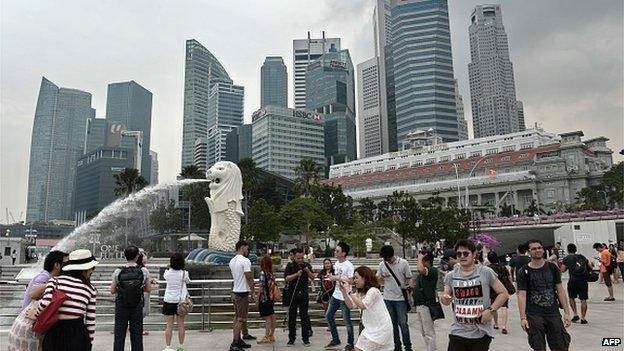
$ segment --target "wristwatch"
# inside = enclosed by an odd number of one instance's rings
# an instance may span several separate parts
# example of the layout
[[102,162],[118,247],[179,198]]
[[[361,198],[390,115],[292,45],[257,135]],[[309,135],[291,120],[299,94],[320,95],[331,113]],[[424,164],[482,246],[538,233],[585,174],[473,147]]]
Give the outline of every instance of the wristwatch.
[[494,310],[491,306],[486,309],[489,310],[492,312],[496,312],[495,308]]

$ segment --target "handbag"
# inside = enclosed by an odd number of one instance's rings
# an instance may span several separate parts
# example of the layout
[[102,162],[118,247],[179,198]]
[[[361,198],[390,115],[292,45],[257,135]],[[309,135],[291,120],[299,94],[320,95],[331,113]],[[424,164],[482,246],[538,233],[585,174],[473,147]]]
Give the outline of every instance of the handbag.
[[433,321],[440,319],[444,319],[445,317],[443,309],[439,301],[435,300],[426,303],[426,305],[429,309],[431,317]]
[[590,282],[595,282],[599,280],[599,274],[596,272],[592,270],[591,269],[588,273],[587,277],[587,281]]
[[397,277],[384,259],[384,263],[386,267],[389,271],[392,276],[395,280],[397,284],[401,289],[404,298],[407,306],[407,312],[410,312],[412,309],[410,301],[409,296],[408,290],[401,287],[401,284]]
[[51,297],[49,305],[38,315],[32,327],[32,330],[37,333],[44,333],[49,330],[52,326],[58,322],[59,318],[59,314],[58,310],[60,307],[68,297],[66,293],[58,289],[58,282],[56,278],[54,278],[55,287]]
[[[177,306],[177,315],[180,316],[186,316],[192,311],[193,305],[192,301],[189,296],[188,290],[187,289],[187,293],[184,299],[181,299]],[[180,290],[180,296],[182,296],[182,292],[186,287],[186,283],[184,279],[185,271],[182,271],[182,282]]]

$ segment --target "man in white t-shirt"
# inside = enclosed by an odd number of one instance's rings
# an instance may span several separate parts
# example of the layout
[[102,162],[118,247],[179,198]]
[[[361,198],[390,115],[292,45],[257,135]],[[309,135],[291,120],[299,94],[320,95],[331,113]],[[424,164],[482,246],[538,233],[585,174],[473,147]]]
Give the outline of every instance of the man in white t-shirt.
[[250,260],[247,257],[249,253],[248,243],[244,241],[238,241],[235,247],[238,254],[228,263],[233,277],[232,300],[234,305],[235,315],[233,322],[233,340],[229,351],[238,351],[251,346],[241,339],[241,331],[245,322],[246,322],[249,308],[249,303],[254,301],[254,283]]
[[[329,349],[337,348],[341,343],[335,320],[335,313],[341,308],[344,323],[347,329],[347,343],[344,349],[346,351],[352,351],[354,343],[354,332],[350,314],[350,310],[345,303],[343,295],[340,289],[335,289],[333,294],[330,299],[328,308],[326,314],[326,319],[331,332],[332,338],[331,342],[324,348]],[[335,249],[335,256],[337,260],[334,265],[334,275],[328,275],[326,279],[336,282],[345,281],[353,285],[354,268],[353,264],[346,258],[350,249],[349,245],[344,242],[339,242]]]

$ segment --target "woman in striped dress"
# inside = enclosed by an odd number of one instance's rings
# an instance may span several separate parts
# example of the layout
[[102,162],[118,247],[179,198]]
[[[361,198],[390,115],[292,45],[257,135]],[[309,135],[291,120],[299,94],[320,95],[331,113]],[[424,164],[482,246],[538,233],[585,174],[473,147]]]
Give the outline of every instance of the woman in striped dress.
[[91,351],[93,337],[95,332],[96,300],[97,291],[90,282],[90,278],[95,267],[98,263],[89,250],[75,250],[69,254],[69,260],[62,270],[62,274],[48,281],[44,294],[39,304],[37,314],[41,313],[50,303],[54,290],[59,289],[67,294],[67,298],[58,309],[59,321],[48,330],[43,338],[42,347],[43,351]]

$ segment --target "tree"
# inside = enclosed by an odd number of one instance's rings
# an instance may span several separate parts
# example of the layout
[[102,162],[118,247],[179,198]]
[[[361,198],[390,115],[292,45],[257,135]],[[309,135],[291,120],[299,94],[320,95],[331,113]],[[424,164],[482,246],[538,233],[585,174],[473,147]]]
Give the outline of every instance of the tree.
[[387,196],[386,199],[381,201],[378,205],[378,211],[380,219],[391,218],[398,213],[403,209],[404,202],[405,200],[412,197],[408,193],[401,191],[394,191],[392,194]]
[[597,186],[592,186],[586,187],[577,192],[576,200],[576,204],[583,210],[602,210],[606,209],[607,205],[606,193],[604,188],[601,184]]
[[120,197],[124,197],[129,195],[144,188],[148,184],[146,180],[140,175],[138,170],[133,168],[125,168],[122,172],[114,175],[115,182],[116,186],[114,191],[116,196]]
[[375,222],[376,218],[377,207],[373,201],[369,198],[364,198],[359,200],[358,204],[356,207],[356,211],[362,223],[369,224]]
[[424,241],[435,242],[443,238],[448,243],[452,243],[462,238],[466,238],[470,233],[470,224],[471,216],[469,211],[465,209],[460,209],[456,207],[442,207],[438,201],[424,203],[421,209],[421,221],[417,231],[417,241]]
[[239,161],[238,166],[241,172],[243,183],[242,189],[244,200],[243,206],[245,215],[245,223],[248,223],[248,217],[249,205],[253,199],[253,195],[257,189],[258,183],[257,185],[258,169],[255,162],[250,158],[244,158]]
[[245,239],[263,242],[274,242],[278,240],[282,227],[280,220],[280,214],[270,205],[264,199],[257,199],[250,205],[247,223],[243,225],[242,232]]
[[603,183],[610,201],[610,205],[613,206],[616,204],[621,207],[624,206],[624,161],[614,166],[608,171],[603,175]]
[[341,186],[320,185],[311,189],[311,195],[313,199],[322,205],[326,213],[332,216],[333,222],[340,226],[350,227],[353,223],[353,217],[354,213],[353,208],[353,200],[351,197],[344,195]]
[[176,230],[182,229],[182,213],[180,209],[175,207],[175,201],[170,199],[170,203],[160,202],[155,209],[151,212],[150,219],[150,225],[153,229],[162,234]]
[[319,175],[323,170],[322,166],[319,165],[314,161],[310,159],[302,159],[299,164],[295,169],[297,176],[295,187],[300,194],[305,197],[310,197],[312,187],[318,184]]
[[405,194],[401,196],[401,201],[400,220],[398,217],[395,225],[396,231],[402,239],[403,257],[405,257],[405,249],[409,241],[418,239],[418,229],[421,219],[421,209],[417,201],[409,195]]
[[180,176],[184,179],[205,179],[205,174],[200,169],[197,165],[188,165],[184,167],[183,167],[180,173]]
[[529,206],[524,210],[524,214],[528,216],[534,216],[535,214],[539,214],[540,210],[538,206],[537,205],[535,200],[532,200]]
[[280,214],[281,221],[286,227],[291,229],[300,236],[305,236],[307,244],[311,235],[312,237],[321,230],[325,230],[332,222],[331,216],[328,215],[320,204],[311,198],[298,198],[291,201],[282,207]]
[[[204,198],[210,196],[209,182],[197,182],[199,183],[189,184],[181,188],[181,199],[185,201],[189,201],[191,209],[191,227],[202,229],[210,229],[210,213]],[[188,165],[183,168],[179,176],[184,179],[205,179],[205,175],[196,165]]]
[[282,194],[277,190],[277,183],[275,177],[270,175],[265,177],[258,185],[255,197],[259,199],[263,199],[270,205],[274,207],[276,211],[280,210],[284,203],[284,198]]

